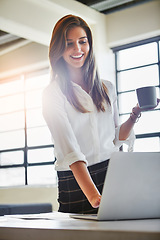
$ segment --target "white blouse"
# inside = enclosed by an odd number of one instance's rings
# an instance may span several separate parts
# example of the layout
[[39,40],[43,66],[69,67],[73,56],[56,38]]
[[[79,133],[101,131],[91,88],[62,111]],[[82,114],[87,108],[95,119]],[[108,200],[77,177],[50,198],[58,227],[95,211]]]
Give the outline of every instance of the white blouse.
[[110,158],[112,153],[119,150],[119,147],[125,142],[129,147],[130,152],[132,149],[135,138],[133,130],[126,141],[119,141],[119,131],[120,127],[118,123],[117,98],[114,86],[110,81],[103,81],[107,87],[109,96],[111,102],[111,106],[106,103],[106,112],[98,112],[96,107],[94,104],[92,99],[89,94],[84,91],[79,85],[72,83],[79,100],[87,110],[91,112],[83,113],[76,110],[68,101],[66,97],[62,92],[57,82],[53,80],[44,91],[43,96],[43,114],[51,133],[53,139],[54,145],[55,156],[57,160],[55,167],[57,171],[61,171],[70,170],[70,165],[75,162],[81,160],[85,162],[89,166],[101,162]]

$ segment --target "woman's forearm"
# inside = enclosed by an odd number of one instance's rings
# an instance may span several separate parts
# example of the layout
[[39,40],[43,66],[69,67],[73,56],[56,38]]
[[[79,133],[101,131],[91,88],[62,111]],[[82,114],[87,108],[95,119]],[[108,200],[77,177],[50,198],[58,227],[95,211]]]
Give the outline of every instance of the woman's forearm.
[[83,161],[78,161],[70,165],[70,167],[73,173],[75,178],[81,189],[85,195],[92,206],[92,207],[96,208],[99,207],[101,196],[92,179],[86,165]]
[[134,124],[134,122],[129,118],[128,120],[121,125],[119,133],[119,140],[121,141],[125,140],[129,137],[130,133],[133,128]]
[[139,107],[137,106],[134,108],[133,109],[131,115],[128,120],[121,125],[119,133],[119,140],[125,140],[129,137],[131,130],[132,130],[135,123],[137,119],[140,115],[141,111]]

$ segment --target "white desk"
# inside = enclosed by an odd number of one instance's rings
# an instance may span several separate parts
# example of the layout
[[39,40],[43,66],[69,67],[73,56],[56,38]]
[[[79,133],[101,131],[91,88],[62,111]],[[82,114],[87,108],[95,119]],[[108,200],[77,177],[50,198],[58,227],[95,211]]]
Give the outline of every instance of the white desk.
[[160,219],[146,220],[115,221],[110,221],[98,222],[94,221],[82,220],[71,219],[68,214],[56,213],[52,213],[52,219],[48,220],[43,219],[31,220],[26,220],[18,219],[10,217],[0,217],[0,240],[63,240],[98,240],[142,240],[160,240]]

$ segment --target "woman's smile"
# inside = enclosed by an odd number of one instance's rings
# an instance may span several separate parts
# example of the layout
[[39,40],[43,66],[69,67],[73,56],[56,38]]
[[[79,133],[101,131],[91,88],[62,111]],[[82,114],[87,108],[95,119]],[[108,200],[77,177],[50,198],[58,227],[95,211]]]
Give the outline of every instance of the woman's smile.
[[81,55],[77,55],[71,56],[71,58],[79,60],[83,58],[82,57],[85,55],[83,54],[79,54]]

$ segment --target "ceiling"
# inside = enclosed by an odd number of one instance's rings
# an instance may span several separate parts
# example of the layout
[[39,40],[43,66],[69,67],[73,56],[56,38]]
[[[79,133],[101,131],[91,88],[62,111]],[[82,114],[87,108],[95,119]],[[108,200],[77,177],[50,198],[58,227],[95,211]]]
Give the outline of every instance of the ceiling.
[[1,56],[7,53],[20,47],[25,45],[26,44],[30,42],[29,40],[14,35],[0,30],[0,56]]
[[107,14],[116,11],[126,8],[131,7],[135,5],[144,3],[145,2],[150,1],[148,0],[75,0],[82,3],[102,13]]

